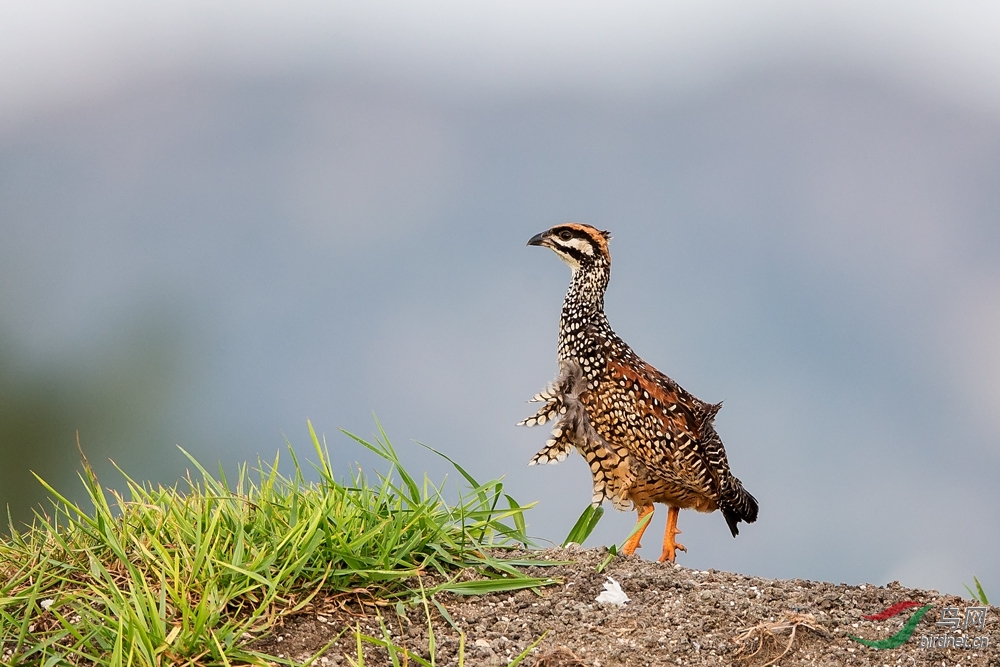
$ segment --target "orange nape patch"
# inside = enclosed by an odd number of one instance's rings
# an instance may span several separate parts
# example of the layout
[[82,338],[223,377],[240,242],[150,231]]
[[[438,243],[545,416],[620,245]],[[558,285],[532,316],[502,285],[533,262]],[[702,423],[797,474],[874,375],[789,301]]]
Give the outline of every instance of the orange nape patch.
[[605,256],[610,256],[608,241],[612,238],[609,231],[602,231],[590,225],[584,223],[570,222],[553,227],[553,230],[560,228],[568,228],[576,230],[585,234],[592,239]]

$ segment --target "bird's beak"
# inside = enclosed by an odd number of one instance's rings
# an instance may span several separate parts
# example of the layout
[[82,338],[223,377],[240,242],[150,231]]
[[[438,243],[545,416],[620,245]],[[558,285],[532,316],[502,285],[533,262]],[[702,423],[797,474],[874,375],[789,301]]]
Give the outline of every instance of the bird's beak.
[[528,246],[543,246],[547,245],[545,242],[545,232],[534,235],[527,243]]

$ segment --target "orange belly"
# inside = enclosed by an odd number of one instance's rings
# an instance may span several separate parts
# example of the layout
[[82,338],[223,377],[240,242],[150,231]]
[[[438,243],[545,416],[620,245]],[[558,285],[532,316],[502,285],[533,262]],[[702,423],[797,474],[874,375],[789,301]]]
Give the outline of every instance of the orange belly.
[[638,478],[628,490],[628,495],[637,509],[656,503],[661,503],[682,509],[694,509],[701,512],[712,512],[718,508],[717,502],[703,495],[667,482],[662,480],[651,480],[644,478]]

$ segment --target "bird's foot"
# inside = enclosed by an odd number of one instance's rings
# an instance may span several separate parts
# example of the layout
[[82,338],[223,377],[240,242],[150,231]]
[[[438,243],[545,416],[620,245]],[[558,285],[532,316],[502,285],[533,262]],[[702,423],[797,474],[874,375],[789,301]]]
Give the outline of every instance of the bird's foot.
[[[662,552],[658,562],[663,562],[667,561],[671,562],[675,562],[676,552],[677,550],[686,552],[687,550],[685,546],[671,539],[669,544],[665,538]],[[676,531],[677,535],[683,531]]]
[[631,538],[624,544],[620,553],[624,555],[632,555],[639,548],[641,548],[641,544],[638,535]]
[[679,509],[674,507],[669,507],[666,529],[664,534],[663,549],[658,562],[675,562],[676,552],[678,550],[686,552],[686,547],[676,541],[675,537],[682,532],[676,528]]

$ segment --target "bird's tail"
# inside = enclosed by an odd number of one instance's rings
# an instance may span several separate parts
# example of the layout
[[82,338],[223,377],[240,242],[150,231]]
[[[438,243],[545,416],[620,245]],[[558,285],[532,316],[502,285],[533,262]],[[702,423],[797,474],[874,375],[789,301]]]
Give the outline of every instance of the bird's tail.
[[704,449],[710,454],[710,466],[721,473],[721,491],[718,504],[734,537],[738,535],[738,522],[754,523],[758,515],[758,504],[754,496],[745,490],[740,480],[730,473],[723,445],[713,425],[713,419],[723,404],[706,404],[702,406],[700,430]]
[[730,483],[720,499],[719,506],[734,537],[738,535],[738,522],[743,521],[749,524],[756,521],[758,514],[758,504],[754,496],[744,489],[739,479],[732,476]]

